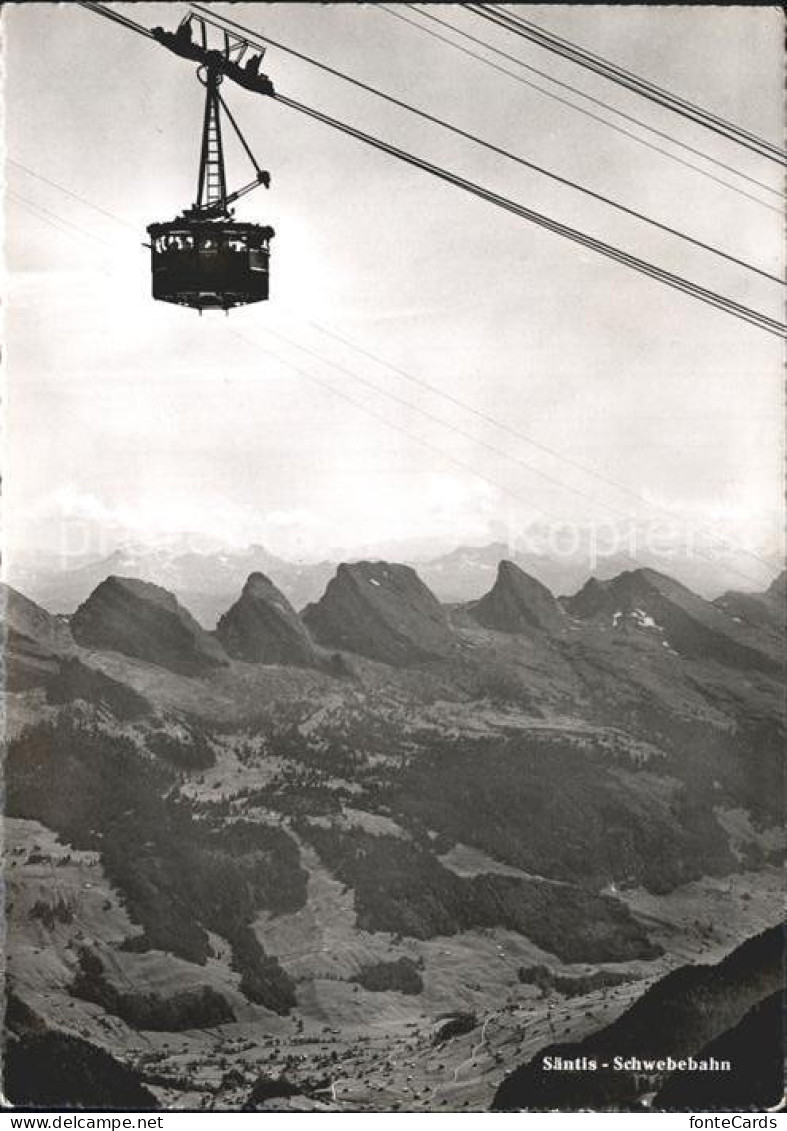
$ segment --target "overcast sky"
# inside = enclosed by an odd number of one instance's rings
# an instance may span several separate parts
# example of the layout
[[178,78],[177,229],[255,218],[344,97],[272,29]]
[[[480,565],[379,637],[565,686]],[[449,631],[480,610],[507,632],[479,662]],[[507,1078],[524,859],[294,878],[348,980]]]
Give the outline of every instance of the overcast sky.
[[[145,225],[173,217],[194,198],[202,107],[193,65],[72,3],[6,5],[7,293],[6,524],[11,548],[77,546],[83,535],[154,540],[185,530],[241,546],[257,540],[288,556],[352,552],[375,546],[480,543],[536,518],[577,523],[664,517],[666,511],[770,551],[781,525],[782,344],[778,339],[570,243],[240,88],[223,89],[271,183],[238,204],[237,217],[274,224],[271,301],[233,312],[204,314],[151,301]],[[598,191],[778,274],[781,270],[781,216],[398,21],[375,5],[215,4],[214,8]],[[775,7],[533,7],[527,17],[773,141],[783,137],[782,17]],[[518,200],[776,317],[782,312],[779,287],[432,127],[270,48],[266,68],[280,91],[335,114]],[[778,167],[450,5],[428,10],[772,186],[779,186]],[[115,5],[140,23],[176,27],[185,5]],[[650,136],[652,140],[775,206],[768,191]],[[434,394],[326,336],[317,323],[437,389]],[[249,179],[241,154],[229,146],[229,184]],[[473,415],[438,393],[466,402],[510,431]],[[317,358],[271,336],[271,330],[302,344]],[[29,169],[73,194],[36,180]]]

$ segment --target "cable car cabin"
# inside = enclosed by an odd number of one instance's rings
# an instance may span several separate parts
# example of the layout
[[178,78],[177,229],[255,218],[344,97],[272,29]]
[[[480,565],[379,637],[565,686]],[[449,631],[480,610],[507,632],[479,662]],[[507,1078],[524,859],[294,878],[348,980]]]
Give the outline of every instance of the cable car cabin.
[[146,229],[151,238],[152,294],[154,299],[199,309],[221,309],[226,311],[237,306],[267,300],[269,295],[269,245],[275,231],[269,226],[237,222],[227,219],[192,219],[184,217],[170,222],[152,224]]
[[[248,45],[245,40],[233,45],[225,32],[225,52],[208,51],[204,23],[189,15],[175,34],[158,29],[158,40],[190,58],[203,60],[197,73],[206,93],[196,202],[173,221],[149,224],[153,298],[201,311],[213,309],[228,311],[234,307],[265,301],[269,296],[269,258],[273,227],[234,220],[230,205],[259,186],[270,187],[270,174],[261,169],[219,91],[225,72],[234,74]],[[234,191],[227,192],[221,117],[223,111],[254,168],[253,180]],[[249,59],[243,74],[254,77],[257,89],[273,92],[269,80],[258,72],[263,53]],[[202,48],[192,44],[191,21],[197,21],[202,29]]]

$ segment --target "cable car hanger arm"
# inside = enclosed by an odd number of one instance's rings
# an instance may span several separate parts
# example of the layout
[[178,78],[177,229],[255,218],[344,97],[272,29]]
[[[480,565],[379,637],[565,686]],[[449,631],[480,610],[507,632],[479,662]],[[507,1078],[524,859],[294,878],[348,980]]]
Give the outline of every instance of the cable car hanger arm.
[[246,187],[227,198],[229,202],[262,183],[266,188],[270,187],[270,173],[261,168],[241,131],[233,115],[226,104],[220,93],[217,94],[218,100],[223,110],[234,130],[257,175],[256,180]]
[[[273,86],[266,76],[257,74],[250,68],[246,70],[240,67],[240,61],[253,45],[249,40],[223,29],[223,51],[208,49],[205,21],[198,15],[191,15],[181,23],[177,31],[170,33],[161,28],[150,29],[91,0],[79,0],[80,4],[97,14],[105,16],[127,28],[154,40],[181,57],[204,64],[214,76],[226,76],[259,93],[274,94]],[[220,79],[216,79],[215,97],[231,125],[256,173],[255,178],[231,193],[223,192],[220,201],[202,205],[199,210],[204,215],[220,212],[259,186],[270,187],[270,173],[261,168],[239,127],[235,118],[218,90]],[[193,19],[197,24],[202,44],[194,43],[190,25]],[[258,59],[262,58],[261,50]]]

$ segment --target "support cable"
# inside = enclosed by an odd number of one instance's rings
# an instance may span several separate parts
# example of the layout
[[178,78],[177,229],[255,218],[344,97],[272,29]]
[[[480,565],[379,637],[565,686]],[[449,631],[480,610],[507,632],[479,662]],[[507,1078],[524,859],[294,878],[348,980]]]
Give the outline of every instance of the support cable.
[[657,280],[746,321],[770,333],[784,337],[787,333],[787,327],[776,320],[604,242],[494,192],[337,119],[277,92],[273,97],[280,104],[297,111],[369,145],[518,216],[632,268]]
[[703,108],[652,83],[629,71],[546,30],[499,5],[486,5],[478,3],[469,3],[465,6],[476,15],[596,73],[609,80],[726,138],[770,160],[783,164],[787,163],[787,154],[777,146]]
[[[383,3],[378,3],[377,8],[497,71],[527,87],[533,89],[632,140],[772,211],[782,216],[783,209],[769,204],[753,194],[616,124],[496,63],[492,60],[423,25]],[[783,198],[783,192],[688,144],[545,72],[461,29],[433,14],[415,6],[411,6],[424,18],[442,26],[459,36],[576,95],[668,141],[678,147],[694,154],[779,198]]]
[[[277,92],[269,95],[277,102],[407,163],[507,211],[642,273],[744,321],[768,333],[783,337],[787,336],[787,326],[761,313],[608,244],[472,182],[460,176],[326,114]],[[89,0],[76,0],[80,4],[101,15],[108,15],[107,10]],[[129,27],[149,36],[147,29],[128,20]]]
[[[640,220],[658,229],[781,285],[785,282],[782,278],[723,250],[606,196],[577,182],[537,164],[465,130],[460,127],[377,88],[266,35],[259,35],[260,43],[276,48],[393,105],[501,156],[567,187],[574,189],[627,215]],[[251,30],[221,15],[220,20],[249,35]],[[205,15],[210,10],[195,2],[191,7]]]

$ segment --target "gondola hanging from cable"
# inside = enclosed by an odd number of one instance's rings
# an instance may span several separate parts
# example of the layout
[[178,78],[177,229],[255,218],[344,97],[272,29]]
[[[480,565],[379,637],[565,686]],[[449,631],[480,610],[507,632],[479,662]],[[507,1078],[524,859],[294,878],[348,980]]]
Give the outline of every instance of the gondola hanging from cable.
[[[198,71],[198,78],[205,88],[205,104],[196,203],[172,221],[149,224],[153,299],[199,310],[225,310],[269,299],[270,242],[275,233],[271,226],[236,221],[229,205],[261,184],[269,188],[270,174],[260,168],[218,88],[228,68],[237,69],[249,87],[263,93],[274,93],[269,80],[258,72],[262,54],[250,58],[244,66],[220,52],[208,51],[192,43],[191,25],[187,17],[174,34],[155,28],[152,35],[181,55],[206,60]],[[227,192],[222,131],[222,112],[233,128],[256,172],[253,180],[236,191]]]

